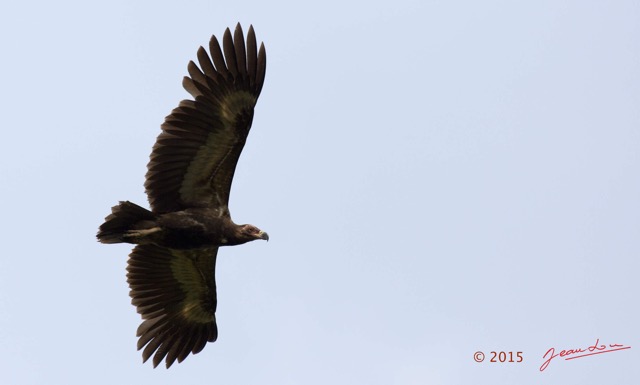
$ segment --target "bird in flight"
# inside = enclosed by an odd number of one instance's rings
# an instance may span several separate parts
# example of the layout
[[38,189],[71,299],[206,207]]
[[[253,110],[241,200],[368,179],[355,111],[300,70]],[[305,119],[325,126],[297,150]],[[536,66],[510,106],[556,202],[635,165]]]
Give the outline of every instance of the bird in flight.
[[237,225],[232,221],[228,207],[230,190],[236,166],[252,124],[254,108],[263,86],[266,69],[266,55],[263,43],[258,50],[253,26],[249,28],[245,41],[242,29],[239,23],[232,35],[228,27],[223,35],[222,48],[214,35],[209,42],[209,55],[202,46],[197,52],[199,67],[192,60],[188,66],[189,76],[183,78],[183,86],[195,100],[184,100],[166,117],[152,151],[146,175],[145,187],[151,211],[126,200],[114,206],[96,236],[101,243],[130,243],[136,245],[128,258],[127,276],[132,302],[143,320],[137,330],[138,350],[143,349],[143,363],[153,355],[154,368],[165,359],[167,369],[176,361],[181,362],[189,355],[199,353],[206,344],[217,340],[215,265],[219,247],[237,245],[259,239],[269,240],[267,233],[250,224]]

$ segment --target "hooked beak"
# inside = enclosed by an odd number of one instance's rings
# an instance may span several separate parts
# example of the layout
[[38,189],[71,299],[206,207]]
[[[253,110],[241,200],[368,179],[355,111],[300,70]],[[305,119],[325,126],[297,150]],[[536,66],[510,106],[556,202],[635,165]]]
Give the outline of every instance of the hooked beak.
[[264,231],[260,231],[258,234],[258,238],[264,240],[269,241],[269,235],[265,232]]

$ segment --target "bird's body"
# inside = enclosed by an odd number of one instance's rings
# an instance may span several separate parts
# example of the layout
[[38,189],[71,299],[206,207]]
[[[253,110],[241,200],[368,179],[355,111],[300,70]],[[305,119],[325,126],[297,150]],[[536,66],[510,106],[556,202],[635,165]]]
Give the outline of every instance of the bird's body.
[[167,367],[201,351],[207,342],[215,341],[218,333],[215,315],[217,304],[215,278],[215,265],[219,247],[238,245],[257,239],[268,240],[268,234],[252,225],[237,225],[232,221],[228,206],[230,189],[236,166],[252,124],[254,108],[263,85],[266,67],[266,55],[263,44],[258,51],[253,27],[249,29],[245,44],[243,32],[238,23],[233,38],[228,28],[224,33],[222,49],[214,35],[209,43],[209,55],[201,46],[197,54],[200,68],[190,61],[188,68],[190,77],[184,77],[183,86],[196,100],[184,100],[167,116],[151,153],[145,185],[151,211],[125,200],[115,207],[101,226],[97,236],[101,243],[131,243],[136,245],[129,257],[127,275],[132,301],[144,320],[138,329],[138,349],[143,349],[144,362],[153,355],[154,368],[165,358]]
[[[257,239],[263,239],[268,240],[268,235],[264,232],[251,225],[236,225],[228,215],[221,215],[219,210],[214,210],[204,207],[191,208],[179,211],[156,215],[145,209],[130,202],[121,202],[119,206],[114,207],[115,213],[105,219],[105,223],[101,228],[101,242],[106,243],[152,244],[177,250],[239,245]],[[127,210],[141,212],[146,211],[145,215],[128,222],[129,226],[124,230],[118,220],[122,212]]]

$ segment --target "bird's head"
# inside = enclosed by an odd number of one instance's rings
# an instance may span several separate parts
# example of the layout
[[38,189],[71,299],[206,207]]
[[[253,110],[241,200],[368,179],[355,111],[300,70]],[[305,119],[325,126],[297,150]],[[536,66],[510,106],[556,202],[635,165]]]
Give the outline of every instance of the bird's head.
[[268,241],[269,237],[267,233],[254,226],[250,224],[239,225],[239,237],[247,242],[255,240],[260,239]]

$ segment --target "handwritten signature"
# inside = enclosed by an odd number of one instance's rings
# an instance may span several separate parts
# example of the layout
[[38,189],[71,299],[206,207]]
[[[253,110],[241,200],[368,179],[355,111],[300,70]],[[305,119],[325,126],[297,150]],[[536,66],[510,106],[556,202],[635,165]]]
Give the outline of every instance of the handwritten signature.
[[599,344],[599,337],[594,344],[583,349],[583,348],[563,350],[558,353],[555,353],[555,348],[550,348],[542,357],[547,359],[541,366],[539,370],[544,371],[555,357],[563,357],[567,360],[569,360],[604,353],[612,352],[631,348],[631,346],[625,346],[622,344],[609,344],[608,346],[605,344]]

